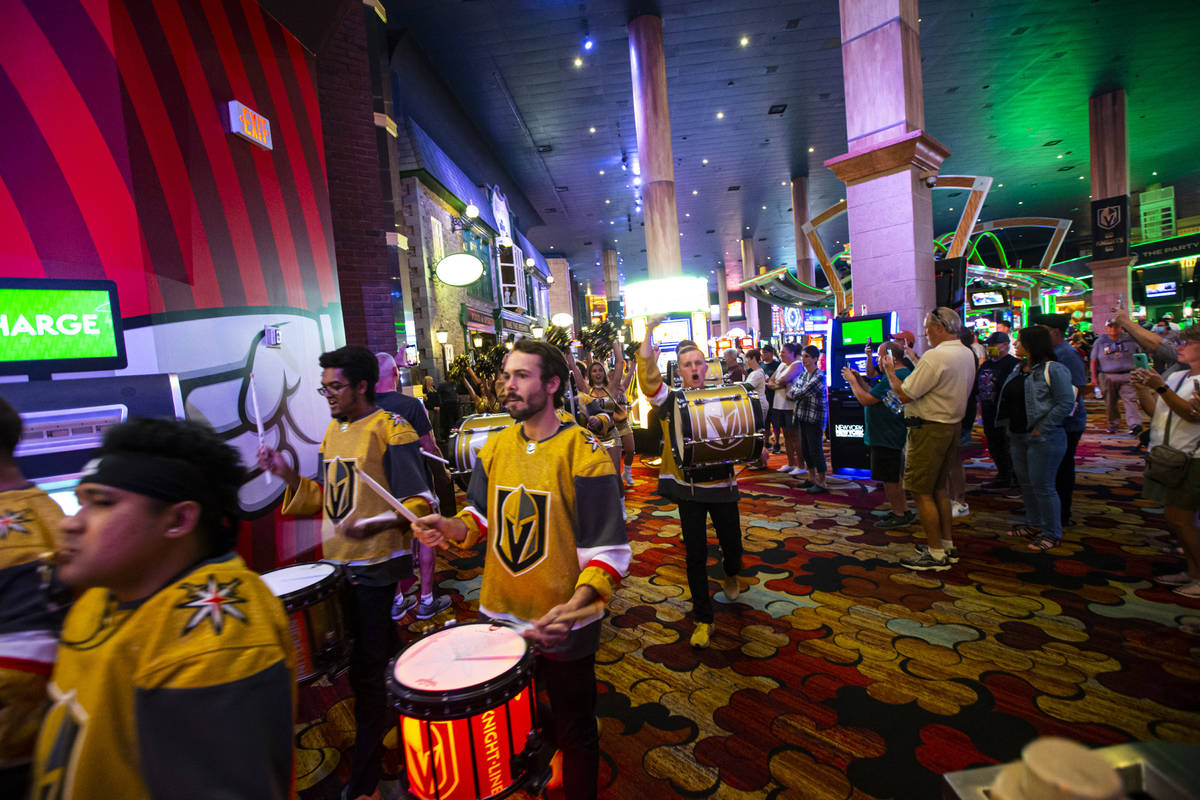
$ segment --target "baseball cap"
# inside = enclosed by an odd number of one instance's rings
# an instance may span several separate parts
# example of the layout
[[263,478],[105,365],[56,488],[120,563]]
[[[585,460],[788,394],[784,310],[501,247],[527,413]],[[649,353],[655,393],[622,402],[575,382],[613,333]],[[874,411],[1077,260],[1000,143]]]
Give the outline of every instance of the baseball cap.
[[1173,320],[1174,318],[1173,313],[1169,312],[1162,314],[1161,319],[1167,320],[1168,319]]
[[1010,343],[1011,341],[1009,334],[1001,331],[996,331],[989,336],[985,341],[985,345],[996,345],[1002,343]]
[[1061,331],[1065,331],[1070,326],[1070,316],[1066,314],[1043,314],[1034,321],[1038,324]]
[[902,340],[906,341],[909,347],[915,346],[915,336],[911,331],[905,330],[901,330],[888,336],[888,338],[895,341]]
[[1107,326],[1119,326],[1119,321],[1117,317],[1112,317],[1107,320],[1105,324]]

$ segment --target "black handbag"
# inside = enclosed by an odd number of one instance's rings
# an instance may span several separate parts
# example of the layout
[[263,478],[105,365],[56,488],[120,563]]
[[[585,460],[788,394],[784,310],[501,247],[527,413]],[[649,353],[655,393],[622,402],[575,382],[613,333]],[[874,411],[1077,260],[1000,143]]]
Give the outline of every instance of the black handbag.
[[[1146,477],[1172,489],[1180,487],[1190,480],[1194,482],[1196,477],[1193,473],[1200,464],[1195,457],[1200,444],[1189,454],[1169,445],[1171,426],[1174,412],[1169,409],[1164,434],[1163,444],[1152,447],[1148,452],[1145,473]],[[1188,379],[1185,373],[1183,380]],[[1178,385],[1181,389],[1183,381]]]

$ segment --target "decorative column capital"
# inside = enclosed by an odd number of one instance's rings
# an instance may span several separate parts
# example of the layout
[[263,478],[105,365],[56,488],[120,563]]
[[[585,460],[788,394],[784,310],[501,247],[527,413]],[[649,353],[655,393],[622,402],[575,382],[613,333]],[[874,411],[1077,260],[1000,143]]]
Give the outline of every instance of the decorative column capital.
[[922,171],[936,172],[950,153],[950,149],[918,128],[892,140],[883,142],[864,152],[848,153],[823,162],[844,184],[851,185],[902,169],[914,167]]
[[1124,257],[1092,260],[1088,262],[1094,273],[1096,270],[1108,271],[1116,269],[1129,269],[1137,260],[1137,255]]

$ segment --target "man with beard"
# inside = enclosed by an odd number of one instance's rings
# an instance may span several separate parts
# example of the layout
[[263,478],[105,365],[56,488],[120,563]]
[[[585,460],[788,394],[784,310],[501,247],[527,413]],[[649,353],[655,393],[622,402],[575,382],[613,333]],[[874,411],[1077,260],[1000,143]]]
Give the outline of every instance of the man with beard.
[[[722,586],[727,600],[731,602],[740,595],[740,587],[737,577],[742,565],[742,547],[737,485],[731,465],[723,464],[684,471],[676,464],[670,442],[668,424],[665,413],[662,420],[663,442],[657,489],[658,494],[677,503],[684,546],[687,578],[692,599],[695,626],[689,643],[698,649],[709,646],[714,617],[707,576],[707,519],[711,516],[722,554],[725,577]],[[638,353],[638,382],[643,394],[656,409],[670,410],[681,397],[681,390],[670,390],[663,381],[657,364],[658,354],[653,344],[653,330],[664,320],[661,315],[648,319],[646,334]],[[683,390],[703,388],[708,366],[704,356],[694,342],[682,341],[677,348],[678,370]]]
[[398,651],[398,634],[389,614],[399,580],[412,576],[411,537],[408,522],[398,517],[391,507],[361,481],[358,471],[370,476],[418,516],[429,514],[433,504],[416,432],[402,417],[377,408],[374,399],[379,367],[373,352],[362,346],[348,346],[320,355],[319,364],[323,370],[319,391],[328,401],[332,418],[320,446],[317,481],[301,477],[283,454],[263,446],[259,453],[259,467],[280,477],[287,486],[281,513],[306,516],[322,511],[322,539],[325,558],[345,565],[350,585],[346,594],[348,631],[352,644],[348,677],[355,696],[355,744],[345,796],[351,799],[373,794],[381,775],[382,739],[392,720],[387,708],[385,677],[387,662]]
[[443,546],[448,540],[466,549],[483,539],[486,548],[479,611],[486,618],[533,624],[529,635],[538,643],[537,684],[547,690],[553,715],[552,733],[563,758],[563,784],[567,798],[596,798],[598,781],[599,741],[595,718],[596,697],[595,660],[604,608],[632,558],[620,509],[620,482],[605,447],[589,431],[556,415],[569,376],[563,356],[548,343],[524,339],[517,341],[505,364],[507,412],[518,422],[490,437],[478,454],[467,491],[467,505],[456,517],[426,516],[413,525],[415,533],[427,546]]

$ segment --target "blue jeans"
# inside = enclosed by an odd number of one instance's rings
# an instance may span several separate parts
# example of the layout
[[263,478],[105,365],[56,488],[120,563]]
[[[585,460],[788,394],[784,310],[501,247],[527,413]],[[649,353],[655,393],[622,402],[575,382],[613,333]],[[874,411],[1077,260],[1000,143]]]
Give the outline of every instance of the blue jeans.
[[1025,433],[1009,433],[1009,442],[1013,471],[1019,485],[1025,506],[1027,524],[1040,529],[1045,538],[1058,543],[1062,536],[1061,507],[1055,484],[1058,468],[1067,448],[1066,435],[1062,427],[1058,426],[1036,436]]

